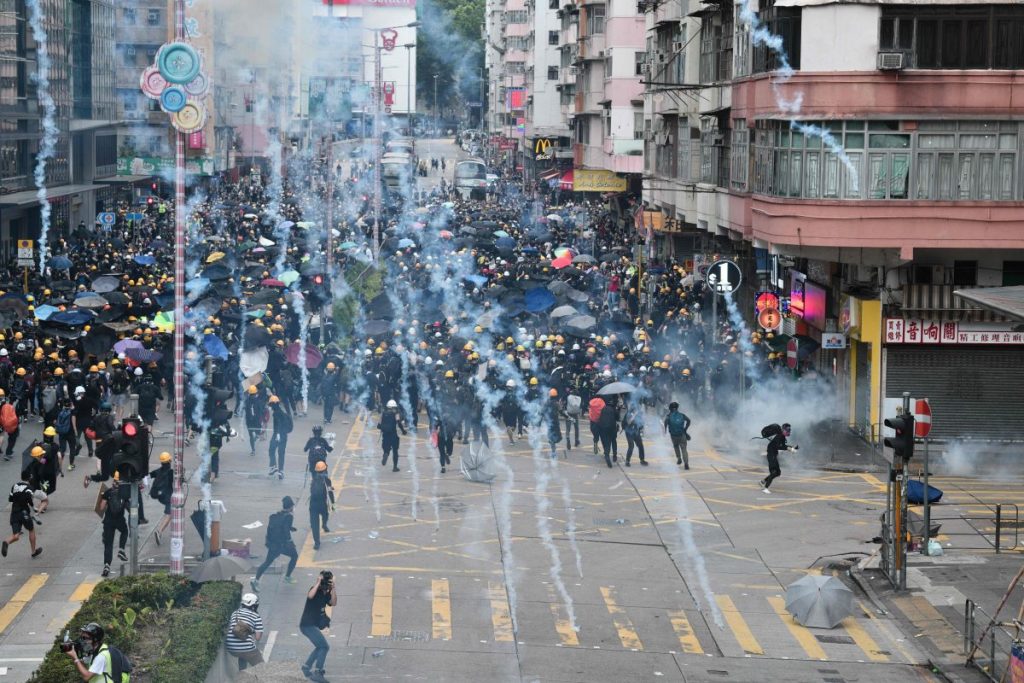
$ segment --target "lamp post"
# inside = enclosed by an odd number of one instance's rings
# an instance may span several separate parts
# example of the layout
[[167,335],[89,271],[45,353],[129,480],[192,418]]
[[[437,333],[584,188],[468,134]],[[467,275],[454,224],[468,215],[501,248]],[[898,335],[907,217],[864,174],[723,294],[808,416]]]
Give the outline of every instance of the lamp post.
[[413,136],[413,100],[414,86],[411,74],[412,54],[412,50],[416,47],[416,43],[408,43],[403,45],[407,52],[407,118],[409,131],[409,135]]
[[440,128],[437,100],[437,90],[439,74],[434,74],[433,77],[434,92],[433,99],[433,104],[435,123],[435,130],[439,136]]

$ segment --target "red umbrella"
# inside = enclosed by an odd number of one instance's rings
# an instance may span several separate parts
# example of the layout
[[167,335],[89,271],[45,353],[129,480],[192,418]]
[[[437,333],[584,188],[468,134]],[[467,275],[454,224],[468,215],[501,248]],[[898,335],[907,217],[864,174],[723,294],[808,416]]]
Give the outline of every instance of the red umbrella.
[[[321,352],[313,345],[307,344],[305,348],[305,362],[307,369],[313,369],[319,366],[323,359]],[[300,343],[292,343],[285,348],[285,357],[288,362],[295,365],[299,365],[300,347]]]
[[276,287],[280,287],[284,288],[288,286],[283,282],[277,279],[272,278],[268,278],[261,281],[261,285],[266,286]]
[[556,269],[564,268],[572,264],[572,256],[571,252],[567,252],[564,256],[555,259],[551,261],[551,266]]
[[450,239],[453,237],[453,233],[447,230],[442,230],[438,233],[440,237],[446,239]]

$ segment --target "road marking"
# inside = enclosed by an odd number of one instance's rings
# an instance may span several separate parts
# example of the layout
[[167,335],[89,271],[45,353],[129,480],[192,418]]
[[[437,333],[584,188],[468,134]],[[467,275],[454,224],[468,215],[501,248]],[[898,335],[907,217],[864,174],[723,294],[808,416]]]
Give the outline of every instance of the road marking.
[[796,622],[786,609],[784,598],[772,596],[766,598],[771,606],[809,658],[818,660],[827,661],[828,657],[814,635],[805,627]]
[[499,642],[514,642],[513,626],[504,585],[496,582],[489,582],[488,588],[490,603],[492,624],[494,633],[494,641]]
[[89,598],[99,581],[93,581],[87,580],[80,583],[72,593],[68,600],[73,601],[83,602]]
[[873,661],[878,662],[888,662],[889,658],[882,650],[872,637],[868,633],[855,617],[851,616],[843,620],[842,624],[848,634],[862,651]]
[[569,619],[568,611],[563,603],[559,601],[554,588],[551,584],[547,584],[547,591],[549,608],[554,619],[556,633],[558,634],[561,645],[579,646],[578,633],[574,625]]
[[375,579],[374,594],[372,605],[372,615],[371,636],[389,636],[392,632],[392,610],[393,578],[377,576]]
[[726,621],[742,650],[748,654],[755,655],[763,655],[764,651],[750,630],[747,624],[728,595],[716,595],[715,599]]
[[704,654],[703,649],[698,640],[684,611],[680,610],[669,610],[668,612],[672,626],[676,634],[684,653],[691,654]]
[[862,612],[882,635],[900,652],[906,663],[913,664],[917,664],[917,659],[903,646],[904,637],[893,630],[892,626],[888,621],[879,618],[862,602],[858,600],[857,604],[860,608]]
[[875,487],[880,490],[886,490],[886,484],[878,479],[875,475],[866,473],[859,473],[859,476],[867,483]]
[[623,608],[617,604],[614,588],[601,586],[600,590],[607,608],[613,619],[622,646],[628,649],[643,650],[643,645],[631,621]]
[[0,611],[0,633],[4,632],[34,596],[48,580],[48,574],[34,574],[24,583]]
[[449,583],[447,579],[433,579],[431,583],[432,593],[432,635],[433,639],[452,640],[451,606]]
[[272,651],[276,642],[278,631],[274,630],[269,633],[266,644],[264,648],[262,656],[264,661],[270,661]]
[[362,412],[355,417],[352,427],[346,440],[346,449],[354,451],[360,449],[360,444],[365,428],[366,422],[366,418]]
[[[340,495],[345,484],[347,473],[351,464],[351,460],[347,459],[343,460],[340,457],[336,462],[331,475],[332,484],[335,490],[335,497],[336,501],[340,501]],[[310,532],[306,537],[297,562],[298,567],[312,568],[318,566],[314,559],[314,555],[312,534]]]

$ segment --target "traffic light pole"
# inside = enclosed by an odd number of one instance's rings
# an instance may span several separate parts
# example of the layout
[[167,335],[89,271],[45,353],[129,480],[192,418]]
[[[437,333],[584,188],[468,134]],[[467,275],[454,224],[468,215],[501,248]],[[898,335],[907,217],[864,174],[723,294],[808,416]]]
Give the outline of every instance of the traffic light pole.
[[138,573],[138,552],[139,548],[138,539],[138,510],[140,495],[138,480],[130,483],[130,502],[128,511],[129,519],[129,532],[130,554],[129,575],[135,575]]
[[921,549],[921,554],[929,555],[930,529],[930,512],[929,489],[929,460],[928,437],[923,438],[923,512],[924,528]]

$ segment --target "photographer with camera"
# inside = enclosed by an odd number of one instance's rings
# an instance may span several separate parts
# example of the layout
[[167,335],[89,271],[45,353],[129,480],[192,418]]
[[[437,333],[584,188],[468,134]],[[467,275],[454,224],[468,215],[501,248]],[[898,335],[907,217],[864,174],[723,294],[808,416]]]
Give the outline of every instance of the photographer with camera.
[[77,672],[85,683],[129,683],[132,664],[120,650],[104,643],[104,629],[95,623],[89,623],[80,629],[79,638],[74,641],[69,640],[67,631],[61,644],[61,650],[73,659]]
[[247,593],[242,596],[240,607],[233,612],[229,620],[226,637],[225,646],[227,652],[238,659],[239,672],[243,670],[249,665],[256,665],[264,661],[257,644],[261,639],[264,631],[262,619],[258,613],[259,603],[258,595],[251,593]]
[[315,647],[301,668],[305,676],[316,683],[327,683],[324,673],[325,660],[330,648],[321,631],[330,627],[330,618],[326,612],[326,606],[336,606],[337,600],[332,572],[324,569],[309,591],[300,620],[300,631]]

